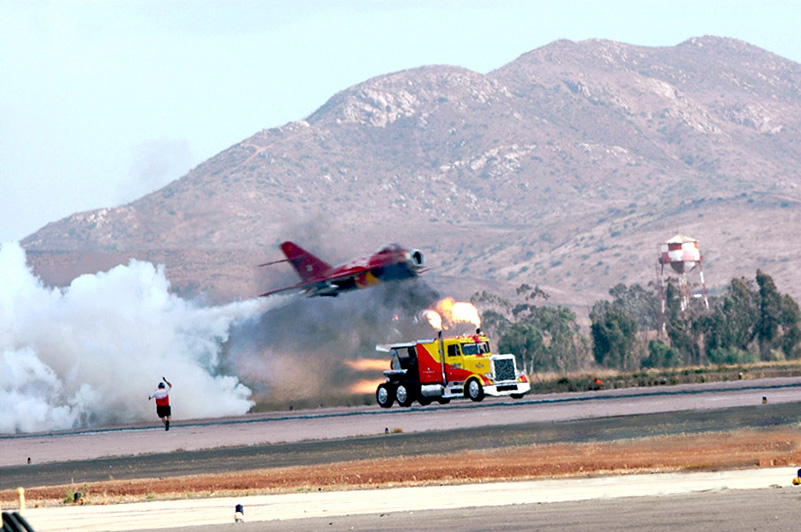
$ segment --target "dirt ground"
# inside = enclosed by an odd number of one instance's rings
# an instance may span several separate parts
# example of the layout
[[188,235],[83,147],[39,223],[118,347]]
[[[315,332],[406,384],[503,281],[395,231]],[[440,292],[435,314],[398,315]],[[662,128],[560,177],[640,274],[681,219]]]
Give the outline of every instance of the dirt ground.
[[[465,451],[455,455],[434,455],[349,461],[323,465],[262,469],[229,473],[131,480],[111,480],[78,485],[66,485],[27,489],[26,496],[29,507],[54,505],[70,501],[74,492],[82,492],[86,504],[104,504],[116,502],[218,496],[263,494],[300,491],[314,491],[483,482],[653,472],[726,470],[801,464],[801,434],[797,431],[782,429],[773,431],[748,431],[659,437],[607,442],[538,444],[479,451]],[[0,500],[5,508],[17,502],[16,490],[0,491]]]

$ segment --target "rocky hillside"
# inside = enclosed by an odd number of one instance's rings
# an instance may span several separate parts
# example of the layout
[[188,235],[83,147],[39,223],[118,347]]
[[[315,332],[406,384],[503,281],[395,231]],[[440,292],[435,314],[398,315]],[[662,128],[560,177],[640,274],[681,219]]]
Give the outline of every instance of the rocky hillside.
[[288,271],[261,272],[253,265],[278,257],[277,242],[292,238],[333,262],[370,252],[389,240],[423,249],[429,266],[428,283],[445,294],[466,297],[479,288],[509,293],[521,283],[539,284],[557,301],[582,306],[604,296],[610,285],[653,280],[658,244],[679,232],[699,239],[710,289],[719,289],[733,276],[752,276],[758,267],[772,274],[782,290],[801,297],[801,247],[797,238],[801,203],[801,65],[732,38],[701,37],[671,47],[651,48],[600,40],[556,42],[530,52],[486,75],[451,66],[430,66],[377,77],[336,94],[311,116],[283,127],[264,130],[213,157],[168,186],[123,207],[79,213],[48,225],[22,242],[36,271],[50,282],[62,285],[78,274],[124,262],[131,256],[164,263],[175,290],[189,296],[202,293],[218,301],[244,298],[291,279]]

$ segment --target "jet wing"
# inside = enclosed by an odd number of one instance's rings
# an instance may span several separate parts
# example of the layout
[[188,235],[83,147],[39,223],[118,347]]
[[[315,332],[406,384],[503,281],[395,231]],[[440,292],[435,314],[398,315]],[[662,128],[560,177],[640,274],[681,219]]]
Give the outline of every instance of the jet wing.
[[307,286],[299,284],[300,285],[295,285],[288,287],[273,290],[260,294],[259,298],[260,297],[270,296],[274,294],[292,292],[302,292]]
[[279,293],[292,292],[304,293],[307,297],[324,296],[336,297],[341,291],[346,290],[345,286],[354,282],[350,277],[346,277],[333,280],[327,280],[311,283],[301,283],[287,287],[266,292],[259,295],[262,297]]

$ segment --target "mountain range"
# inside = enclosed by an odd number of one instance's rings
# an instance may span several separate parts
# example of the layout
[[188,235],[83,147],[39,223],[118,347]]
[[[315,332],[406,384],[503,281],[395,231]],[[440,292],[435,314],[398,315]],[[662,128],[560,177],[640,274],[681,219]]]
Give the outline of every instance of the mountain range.
[[523,283],[546,290],[552,301],[585,308],[616,284],[654,281],[659,244],[680,232],[698,240],[710,292],[721,291],[732,277],[752,277],[757,267],[773,275],[780,290],[801,297],[801,247],[797,236],[801,206],[801,74],[800,64],[738,40],[706,35],[669,47],[644,47],[605,40],[555,41],[486,74],[454,66],[434,65],[379,76],[339,92],[307,118],[259,132],[211,158],[167,186],[126,205],[78,213],[49,224],[21,242],[35,271],[48,283],[63,285],[79,274],[101,270],[134,258],[163,263],[173,288],[178,294],[223,302],[248,297],[295,280],[288,266],[259,269],[258,264],[280,258],[278,243],[291,239],[332,263],[368,253],[391,241],[422,250],[429,270],[424,279],[442,294],[464,299],[480,289],[510,296]]

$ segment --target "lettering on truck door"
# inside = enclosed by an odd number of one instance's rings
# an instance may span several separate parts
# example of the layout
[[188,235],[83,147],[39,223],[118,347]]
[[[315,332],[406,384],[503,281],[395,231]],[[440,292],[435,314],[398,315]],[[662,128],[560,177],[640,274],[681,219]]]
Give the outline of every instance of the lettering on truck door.
[[462,372],[463,363],[462,354],[458,343],[454,343],[447,345],[446,360],[446,374],[448,382],[457,381],[463,381],[463,370]]

